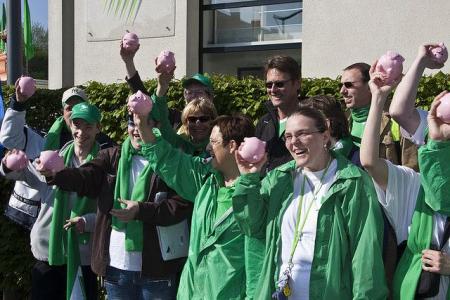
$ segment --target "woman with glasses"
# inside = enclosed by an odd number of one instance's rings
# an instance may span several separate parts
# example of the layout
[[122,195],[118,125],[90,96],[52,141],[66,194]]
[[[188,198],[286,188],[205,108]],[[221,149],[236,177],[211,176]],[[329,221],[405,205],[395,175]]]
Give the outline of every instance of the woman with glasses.
[[260,171],[265,159],[255,164],[247,163],[236,153],[236,159],[241,175],[236,182],[232,199],[234,216],[244,233],[248,236],[265,239],[265,258],[254,299],[339,299],[385,299],[387,294],[381,255],[382,219],[373,184],[367,174],[344,158],[330,151],[330,134],[325,117],[320,111],[309,107],[302,107],[288,117],[285,132],[285,142],[293,160],[271,171],[261,180]]
[[234,183],[239,174],[234,155],[244,138],[254,136],[254,126],[249,118],[242,116],[220,116],[212,122],[213,128],[209,138],[210,142],[208,150],[212,159],[207,162],[203,159],[186,154],[170,145],[164,138],[158,137],[145,121],[145,116],[134,116],[142,138],[145,143],[142,147],[152,169],[171,187],[184,199],[194,203],[190,236],[189,255],[181,276],[177,299],[244,299],[246,291],[245,274],[244,237],[233,215],[231,199],[234,189]]
[[307,106],[321,111],[326,117],[330,132],[330,148],[336,152],[342,155],[358,166],[360,166],[359,149],[353,142],[349,129],[348,122],[340,102],[331,96],[325,95],[316,95],[303,100],[300,103],[301,106]]

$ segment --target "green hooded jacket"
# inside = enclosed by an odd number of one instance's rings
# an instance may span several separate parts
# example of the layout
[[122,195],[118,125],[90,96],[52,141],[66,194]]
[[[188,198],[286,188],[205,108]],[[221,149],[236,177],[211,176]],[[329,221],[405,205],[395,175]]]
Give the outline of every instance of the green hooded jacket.
[[[338,154],[336,180],[332,185],[324,198],[318,215],[316,240],[310,278],[310,299],[386,299],[387,293],[382,257],[383,220],[371,178],[363,171]],[[283,215],[292,200],[294,176],[296,165],[294,160],[273,170],[261,181],[258,173],[242,175],[237,181],[233,198],[233,213],[241,228],[247,236],[266,239],[265,255],[263,267],[254,296],[255,299],[271,299],[271,295],[276,289],[276,283],[279,276],[281,235],[280,230]]]
[[173,147],[166,141],[159,137],[156,143],[142,145],[142,151],[148,159],[152,169],[161,177],[166,184],[176,191],[179,196],[186,200],[194,202],[194,207],[191,226],[189,251],[187,261],[183,270],[178,290],[177,299],[243,299],[245,294],[244,237],[232,213],[232,208],[228,209],[221,217],[215,219],[217,203],[217,195],[219,188],[224,186],[223,176],[203,159],[188,155]]

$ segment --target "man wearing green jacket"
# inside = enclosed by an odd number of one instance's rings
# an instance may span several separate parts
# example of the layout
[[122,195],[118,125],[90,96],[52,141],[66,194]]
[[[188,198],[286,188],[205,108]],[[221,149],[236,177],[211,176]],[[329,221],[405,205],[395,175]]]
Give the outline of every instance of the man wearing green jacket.
[[270,171],[262,181],[259,172],[265,160],[254,164],[245,163],[237,154],[236,159],[241,175],[237,181],[232,199],[234,217],[247,236],[266,239],[265,256],[261,273],[254,299],[271,299],[274,292],[279,296],[294,299],[385,299],[387,295],[381,252],[381,245],[383,226],[381,214],[373,184],[367,174],[344,158],[329,151],[329,133],[325,117],[318,111],[307,107],[300,109],[289,117],[287,121],[285,134],[286,145],[294,160]]
[[234,190],[234,182],[239,174],[234,155],[243,139],[254,134],[254,128],[251,120],[242,116],[222,116],[214,121],[208,149],[212,159],[208,161],[199,157],[190,156],[173,147],[161,137],[156,137],[152,130],[141,119],[145,117],[135,115],[135,122],[138,126],[143,141],[142,150],[152,168],[160,177],[184,199],[194,202],[188,258],[183,270],[177,295],[177,299],[243,299],[245,295],[244,237],[232,213],[231,196]]

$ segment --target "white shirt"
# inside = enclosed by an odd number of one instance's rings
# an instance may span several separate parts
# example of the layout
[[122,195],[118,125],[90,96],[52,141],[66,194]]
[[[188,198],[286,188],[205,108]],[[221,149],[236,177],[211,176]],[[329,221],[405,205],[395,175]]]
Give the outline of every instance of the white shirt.
[[[281,232],[281,259],[280,276],[287,269],[293,243],[297,217],[297,213],[304,176],[306,176],[305,188],[300,218],[299,232],[309,206],[311,207],[294,253],[292,261],[294,265],[291,272],[291,278],[289,284],[293,294],[288,299],[309,299],[309,284],[311,267],[314,255],[314,249],[317,227],[318,212],[322,204],[322,200],[336,179],[337,160],[333,159],[321,183],[321,179],[325,170],[314,172],[303,170],[297,170],[294,182],[293,200],[289,205],[284,214],[282,219]],[[317,194],[314,200],[313,193]]]
[[[388,167],[388,184],[385,192],[374,181],[379,203],[380,202],[390,223],[393,227],[396,233],[398,243],[407,240],[420,187],[420,174],[407,167],[395,165],[386,160]],[[432,243],[440,247],[440,241],[442,237],[446,220],[446,216],[436,213],[434,213],[433,220]],[[441,276],[439,294],[435,297],[426,299],[437,299],[442,300],[446,299],[446,295],[449,283],[449,276]],[[446,241],[442,251],[450,254],[450,242]]]
[[[110,266],[118,269],[130,271],[141,271],[142,267],[142,252],[138,251],[126,251],[125,246],[125,230],[116,230],[113,228],[111,232],[110,241],[109,251],[110,259]],[[130,188],[130,192],[138,177],[143,169],[148,163],[148,162],[144,157],[136,155],[132,157],[132,168],[129,180]]]
[[428,113],[429,112],[420,109],[416,109],[419,114],[420,118],[420,122],[418,128],[417,128],[415,133],[412,134],[407,132],[406,130],[401,127],[400,126],[401,135],[406,138],[410,140],[415,144],[419,146],[424,145],[425,143],[425,136],[426,136],[425,132],[428,127],[427,119]]

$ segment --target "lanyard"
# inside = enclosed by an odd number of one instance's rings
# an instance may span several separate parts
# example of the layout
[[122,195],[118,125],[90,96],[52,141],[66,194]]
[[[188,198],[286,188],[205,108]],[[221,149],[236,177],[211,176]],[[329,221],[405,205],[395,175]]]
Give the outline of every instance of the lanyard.
[[320,181],[320,185],[316,191],[312,191],[313,193],[313,198],[311,202],[307,208],[305,216],[300,224],[301,213],[304,195],[306,176],[307,175],[303,174],[303,180],[301,188],[299,202],[297,211],[296,220],[293,243],[291,247],[291,251],[288,264],[289,273],[293,266],[292,260],[299,240],[307,219],[313,203],[315,202],[317,195],[321,189],[323,185],[323,181],[331,163],[331,159],[327,165],[321,177]]

